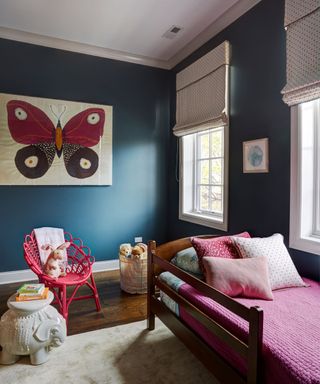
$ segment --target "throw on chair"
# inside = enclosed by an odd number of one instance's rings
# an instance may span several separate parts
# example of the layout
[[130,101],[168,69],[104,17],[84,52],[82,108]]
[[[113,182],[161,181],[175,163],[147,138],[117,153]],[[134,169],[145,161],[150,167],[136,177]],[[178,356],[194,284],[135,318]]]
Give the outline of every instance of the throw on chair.
[[[97,312],[101,310],[101,306],[96,286],[92,272],[92,266],[94,262],[94,258],[91,254],[90,248],[84,246],[82,240],[78,238],[73,238],[71,234],[66,232],[64,234],[64,239],[65,243],[53,252],[57,252],[59,248],[66,253],[66,264],[63,271],[56,276],[54,273],[48,273],[45,267],[52,271],[52,267],[54,260],[50,260],[52,266],[48,266],[49,261],[45,264],[41,259],[40,254],[46,249],[45,245],[39,248],[34,230],[32,233],[25,236],[25,240],[23,245],[24,251],[24,257],[29,267],[38,277],[40,282],[45,284],[53,293],[56,299],[54,303],[58,305],[59,311],[68,322],[68,309],[72,301],[94,298]],[[88,286],[92,292],[91,294],[78,296],[76,294],[80,287],[85,285]],[[71,287],[69,295],[67,293],[67,287]]]

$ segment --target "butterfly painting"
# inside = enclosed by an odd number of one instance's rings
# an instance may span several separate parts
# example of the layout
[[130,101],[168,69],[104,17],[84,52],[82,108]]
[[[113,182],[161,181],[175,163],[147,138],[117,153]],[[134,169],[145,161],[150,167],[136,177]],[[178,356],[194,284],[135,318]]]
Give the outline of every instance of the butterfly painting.
[[[103,148],[105,131],[109,131],[107,135],[110,146],[110,126],[106,120],[111,117],[110,107],[86,104],[79,106],[80,103],[55,101],[46,99],[41,100],[47,100],[46,104],[34,102],[36,98],[18,97],[10,98],[0,104],[0,111],[5,106],[7,128],[13,142],[19,144],[14,155],[14,164],[18,172],[26,180],[35,181],[44,179],[48,181],[44,184],[50,183],[49,176],[63,178],[67,180],[66,184],[77,184],[77,180],[81,181],[95,178],[99,181],[94,184],[101,184],[101,177],[103,173],[102,167],[106,166],[106,154],[101,154]],[[55,170],[49,172],[52,165]],[[61,174],[55,176],[56,171]]]

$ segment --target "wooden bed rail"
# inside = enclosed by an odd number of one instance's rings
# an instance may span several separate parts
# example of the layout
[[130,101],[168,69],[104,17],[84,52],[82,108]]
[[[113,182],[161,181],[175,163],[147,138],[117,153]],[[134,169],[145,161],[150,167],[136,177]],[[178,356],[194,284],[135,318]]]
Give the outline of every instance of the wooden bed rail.
[[245,320],[249,321],[250,310],[246,307],[236,301],[235,301],[228,296],[218,291],[207,284],[205,282],[198,279],[165,260],[163,260],[159,257],[153,254],[153,263],[161,267],[161,269],[170,272],[185,282],[192,286],[200,292],[206,296],[212,299],[239,316]]
[[[255,384],[260,383],[263,328],[263,312],[261,308],[257,307],[248,308],[188,273],[182,270],[169,262],[175,253],[190,246],[190,239],[183,239],[164,244],[157,248],[155,241],[149,241],[148,246],[148,293],[147,300],[148,322],[148,329],[152,330],[155,326],[155,314],[159,317],[187,346],[207,367],[221,383],[230,383]],[[167,271],[173,274],[225,308],[245,320],[249,323],[249,334],[247,343],[240,340],[216,321],[212,319],[170,287],[157,276],[163,271]],[[227,345],[247,362],[247,374],[245,378],[220,355],[209,346],[175,315],[156,297],[156,286],[182,307],[187,313],[192,316],[217,337]]]

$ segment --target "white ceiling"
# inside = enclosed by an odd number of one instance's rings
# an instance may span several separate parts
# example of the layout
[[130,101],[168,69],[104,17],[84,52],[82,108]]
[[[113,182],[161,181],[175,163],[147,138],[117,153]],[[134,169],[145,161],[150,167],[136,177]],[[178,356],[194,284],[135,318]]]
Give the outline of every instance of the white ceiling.
[[[130,56],[134,55],[161,62],[168,62],[205,31],[209,28],[238,3],[249,3],[254,5],[258,1],[238,0],[22,0],[0,0],[0,26],[3,31],[23,31],[38,37],[52,38],[70,42],[84,44],[102,49],[116,51]],[[174,25],[184,28],[173,40],[161,36]]]

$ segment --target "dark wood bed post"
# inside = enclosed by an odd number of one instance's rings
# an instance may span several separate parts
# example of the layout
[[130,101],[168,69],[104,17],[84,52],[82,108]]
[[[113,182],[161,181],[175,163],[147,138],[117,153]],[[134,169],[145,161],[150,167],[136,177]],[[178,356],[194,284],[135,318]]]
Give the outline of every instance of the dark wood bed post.
[[262,369],[262,352],[263,330],[263,310],[259,307],[251,307],[249,317],[249,326],[248,353],[248,370],[247,383],[250,384],[260,383],[262,379],[261,375]]
[[154,241],[149,241],[148,244],[148,267],[147,282],[148,286],[147,301],[147,325],[149,330],[154,330],[155,326],[155,314],[152,312],[151,307],[151,300],[155,293],[154,276],[153,256],[155,252],[156,246],[156,242]]

